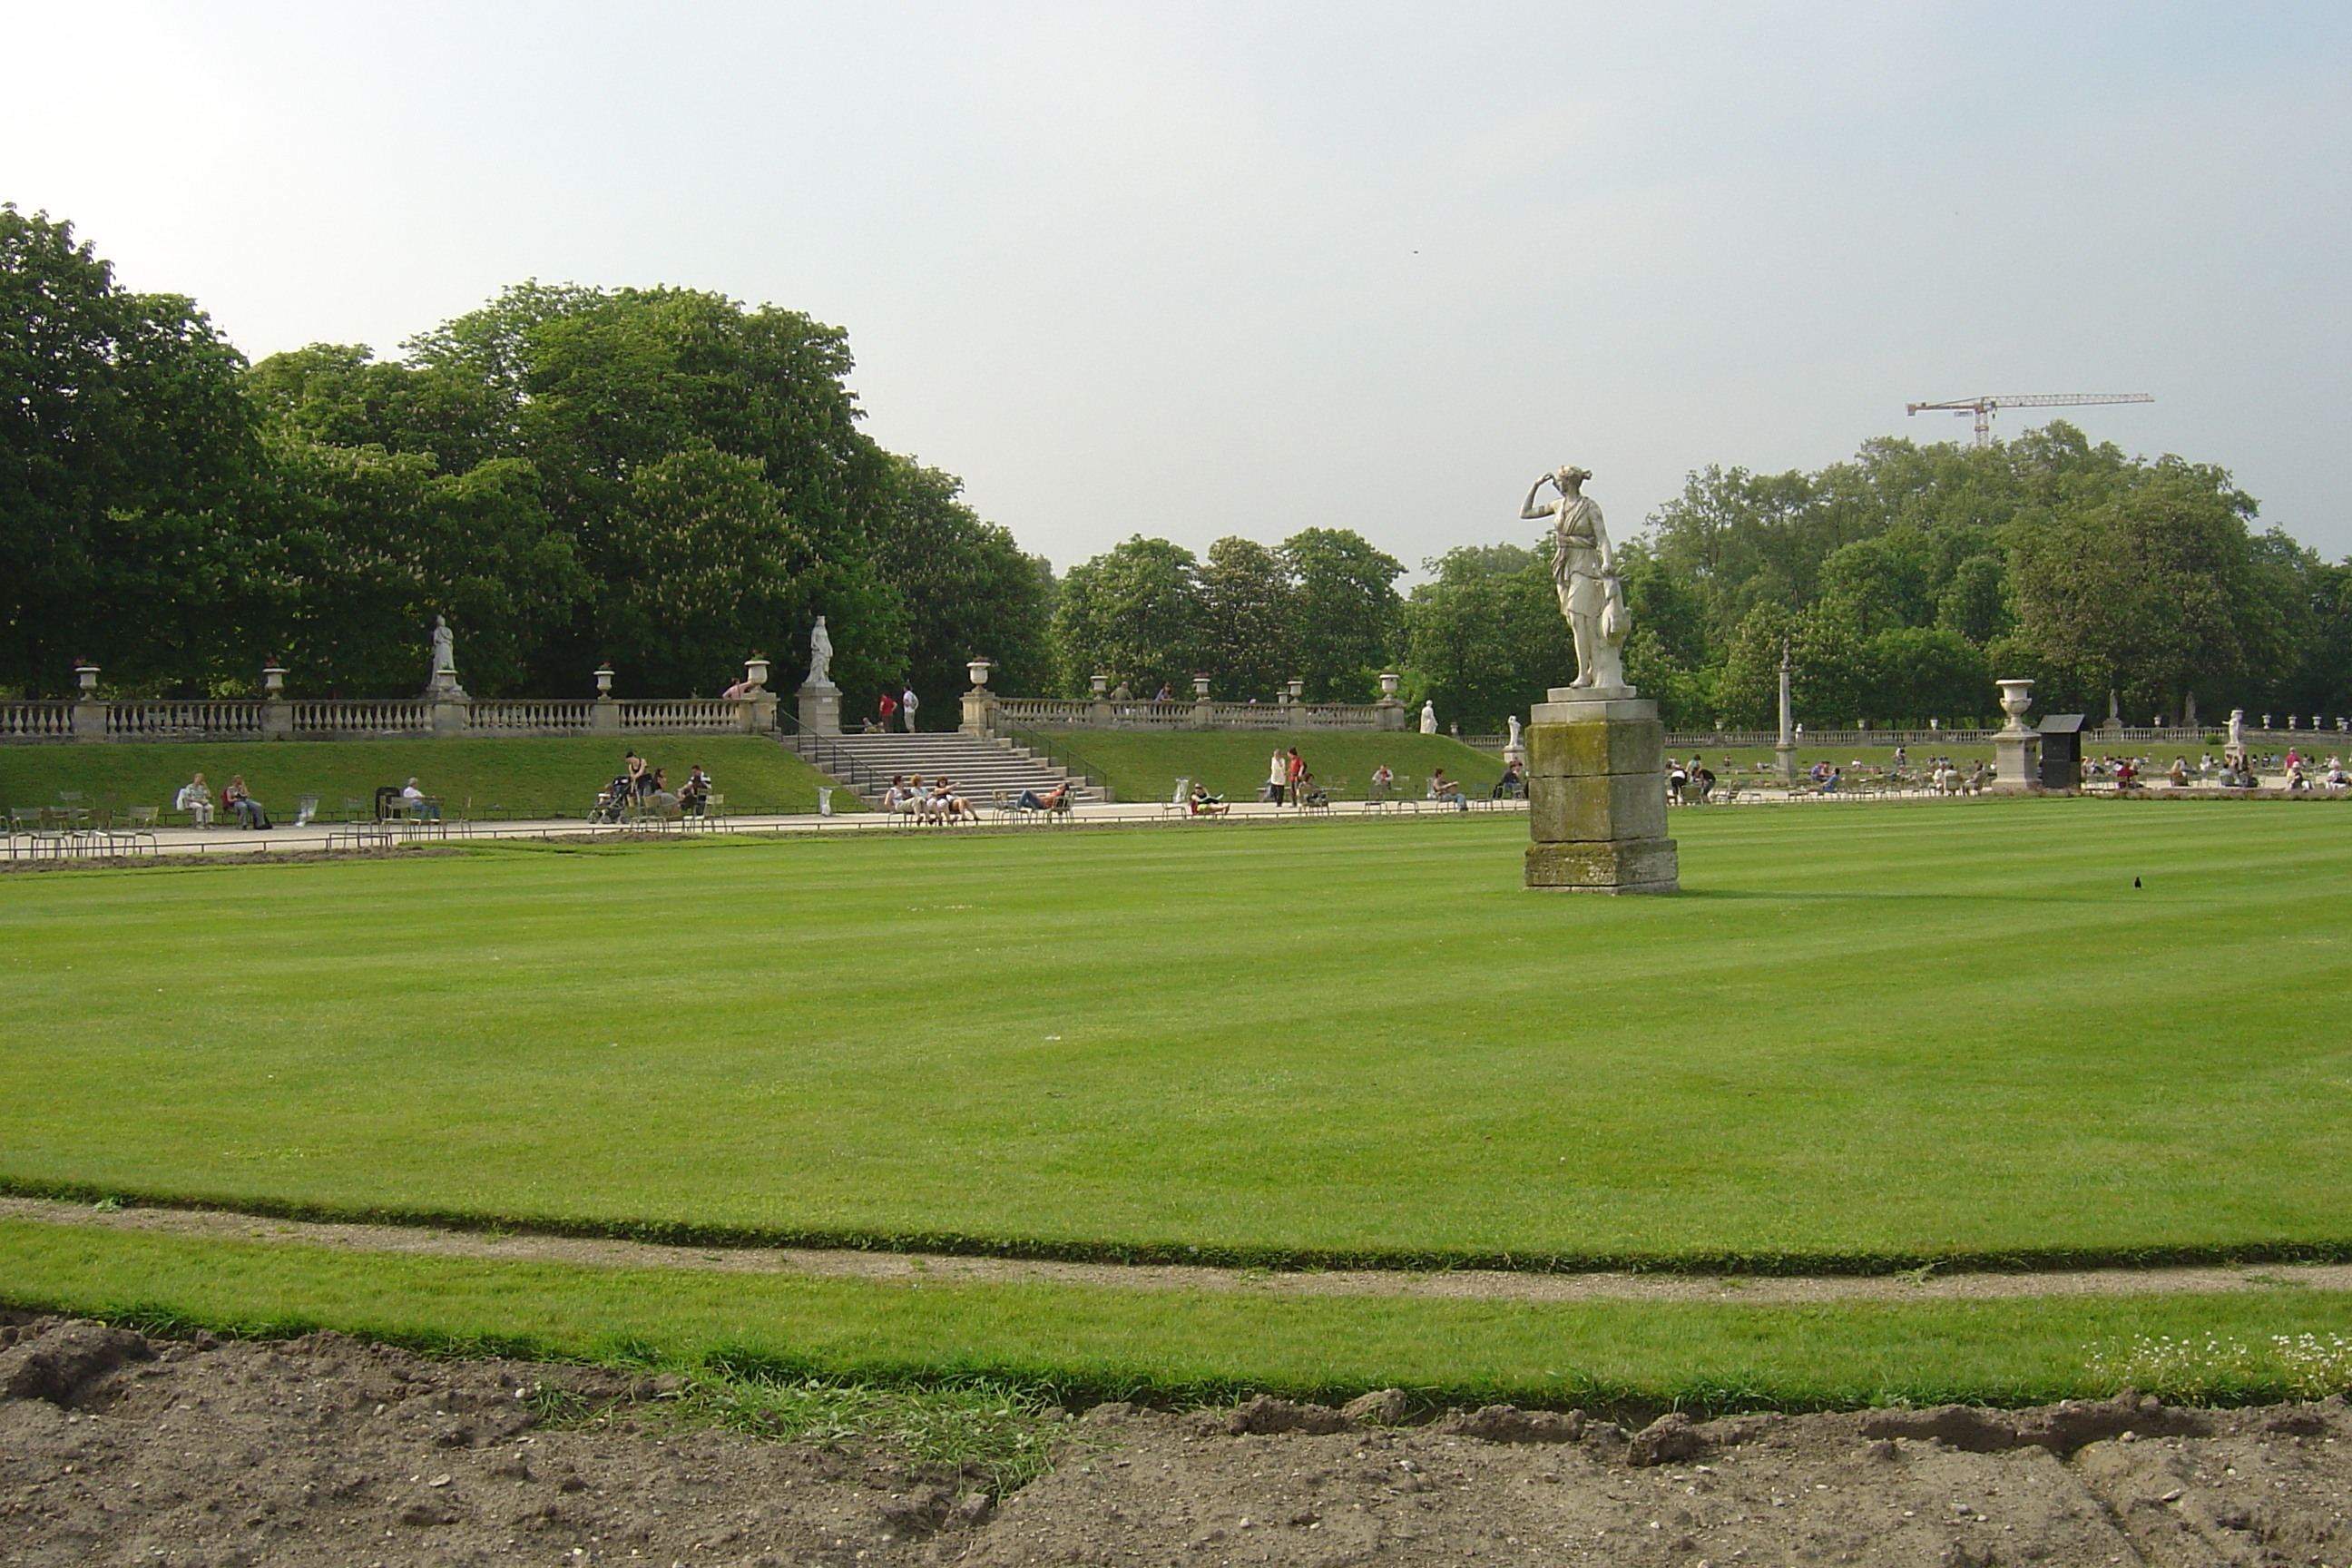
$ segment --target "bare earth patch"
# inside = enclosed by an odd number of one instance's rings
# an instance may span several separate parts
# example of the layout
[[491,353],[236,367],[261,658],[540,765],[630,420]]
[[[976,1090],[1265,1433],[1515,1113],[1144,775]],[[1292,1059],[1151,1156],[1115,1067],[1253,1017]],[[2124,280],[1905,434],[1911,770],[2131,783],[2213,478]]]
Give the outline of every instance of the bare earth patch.
[[[1380,1395],[1346,1413],[1263,1399],[1236,1410],[1173,1415],[1107,1405],[1066,1424],[1051,1470],[1019,1491],[991,1499],[973,1479],[862,1443],[775,1442],[680,1421],[677,1382],[596,1368],[432,1360],[325,1333],[279,1343],[152,1341],[124,1330],[19,1315],[0,1328],[0,1554],[10,1564],[302,1565],[643,1563],[709,1564],[1065,1563],[1659,1563],[2101,1564],[2337,1563],[2352,1556],[2352,1413],[2343,1402],[2223,1412],[2174,1409],[2136,1397],[2018,1412],[1960,1409],[1661,1422],[1636,1434],[1571,1414],[1460,1411],[1427,1426],[1381,1426]],[[603,1408],[586,1426],[551,1426],[547,1413]]]

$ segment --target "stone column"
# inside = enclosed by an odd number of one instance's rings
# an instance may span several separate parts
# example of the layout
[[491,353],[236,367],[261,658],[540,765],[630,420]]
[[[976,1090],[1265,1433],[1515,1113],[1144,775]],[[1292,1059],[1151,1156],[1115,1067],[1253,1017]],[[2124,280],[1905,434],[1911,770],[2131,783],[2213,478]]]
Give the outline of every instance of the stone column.
[[2008,722],[1995,736],[1996,776],[1992,793],[2008,794],[2031,793],[2039,789],[2040,762],[2040,736],[2023,724],[2023,716],[2030,708],[2032,679],[2003,679],[1996,682],[2001,692],[2000,703]]
[[287,670],[273,660],[263,671],[264,684],[262,717],[262,733],[266,740],[289,740],[292,734],[290,707],[284,696],[283,684]]
[[77,693],[71,717],[71,733],[75,742],[102,742],[106,739],[108,705],[98,698],[96,690],[100,667],[84,663],[76,665]]
[[1612,894],[1678,891],[1678,851],[1667,836],[1663,727],[1654,702],[1638,699],[1632,688],[1552,688],[1549,701],[1533,706],[1528,731],[1530,845],[1524,857],[1527,887]]
[[1784,640],[1783,658],[1779,668],[1779,729],[1775,750],[1776,770],[1780,782],[1785,786],[1793,786],[1796,781],[1795,742],[1792,722],[1792,668],[1788,644]]
[[986,686],[992,666],[989,659],[976,658],[969,661],[967,668],[971,686],[962,698],[961,732],[985,738],[993,734],[996,707],[994,695]]
[[614,672],[609,666],[599,668],[594,673],[597,693],[591,713],[590,732],[596,735],[617,736],[621,731],[617,705],[611,694]]

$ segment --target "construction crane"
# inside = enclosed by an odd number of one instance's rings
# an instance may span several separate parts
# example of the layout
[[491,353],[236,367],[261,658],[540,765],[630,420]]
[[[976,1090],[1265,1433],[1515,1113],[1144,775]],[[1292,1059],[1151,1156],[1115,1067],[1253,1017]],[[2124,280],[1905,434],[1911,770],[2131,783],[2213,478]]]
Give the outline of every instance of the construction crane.
[[1990,445],[1992,437],[1991,423],[1995,410],[2002,408],[2075,406],[2153,403],[2152,394],[2074,394],[2065,395],[1988,395],[1972,398],[1906,405],[1906,417],[1926,411],[1948,411],[1957,414],[1974,414],[1975,446],[1981,447]]

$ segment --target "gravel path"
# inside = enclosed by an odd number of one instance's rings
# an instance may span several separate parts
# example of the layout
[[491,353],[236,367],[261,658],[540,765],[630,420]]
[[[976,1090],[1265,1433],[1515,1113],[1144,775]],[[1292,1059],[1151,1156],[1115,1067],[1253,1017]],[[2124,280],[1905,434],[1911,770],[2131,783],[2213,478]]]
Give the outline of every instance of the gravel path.
[[1922,1300],[2244,1292],[2289,1288],[2352,1289],[2352,1265],[2084,1270],[2063,1272],[1743,1278],[1647,1274],[1541,1274],[1471,1270],[1426,1273],[1366,1270],[1284,1273],[1193,1267],[1090,1264],[847,1250],[682,1247],[625,1241],[366,1225],[301,1222],[231,1212],[134,1207],[101,1210],[84,1204],[0,1196],[0,1218],[128,1230],[320,1246],[352,1251],[394,1252],[614,1268],[666,1268],[898,1280],[1054,1281],[1160,1290],[1244,1290],[1267,1294],[1370,1295],[1549,1301],[1596,1300],[1796,1303],[1843,1300]]

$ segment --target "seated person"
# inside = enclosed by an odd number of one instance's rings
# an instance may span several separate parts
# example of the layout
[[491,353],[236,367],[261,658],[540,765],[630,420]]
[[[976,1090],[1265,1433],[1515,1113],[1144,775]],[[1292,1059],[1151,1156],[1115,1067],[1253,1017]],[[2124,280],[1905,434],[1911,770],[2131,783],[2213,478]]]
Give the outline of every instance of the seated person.
[[712,781],[699,764],[693,764],[678,796],[682,809],[686,815],[699,816],[704,814],[711,791]]
[[400,797],[407,805],[412,814],[421,820],[437,820],[439,814],[438,803],[429,799],[421,792],[417,777],[411,776],[400,792]]
[[2170,785],[2177,788],[2186,787],[2189,782],[2188,772],[2185,757],[2177,755],[2168,773],[2168,780]]
[[250,829],[269,830],[273,827],[261,803],[252,797],[241,774],[236,774],[222,792],[222,802],[230,807],[239,819],[241,826]]
[[173,809],[189,814],[192,827],[208,827],[212,825],[214,814],[213,798],[203,773],[199,772],[175,794]]
[[650,784],[641,795],[641,800],[655,812],[665,817],[675,817],[680,814],[680,801],[678,795],[672,792],[667,785],[666,769],[656,768],[641,780],[641,784]]
[[1369,798],[1372,800],[1383,800],[1389,797],[1394,783],[1394,775],[1385,763],[1377,765],[1370,777],[1370,791]]
[[1202,784],[1195,783],[1192,787],[1188,804],[1192,816],[1223,815],[1229,808],[1221,797],[1210,795]]
[[2127,791],[2134,787],[2137,771],[2133,762],[2126,758],[2118,763],[2116,769],[2116,785],[2119,791]]
[[1505,770],[1492,788],[1491,799],[1517,799],[1525,793],[1525,779],[1517,760],[1507,761]]
[[902,775],[894,775],[889,787],[883,799],[883,808],[887,812],[898,815],[912,815],[916,810],[920,793],[920,776],[917,775],[913,782],[913,787],[908,786]]
[[1429,798],[1442,803],[1454,805],[1457,810],[1467,812],[1466,799],[1456,784],[1447,779],[1444,768],[1435,769],[1428,780],[1427,794]]
[[951,782],[943,775],[937,780],[931,792],[922,800],[920,811],[929,819],[950,822],[960,819],[976,821],[977,814],[968,800],[954,793]]
[[1017,810],[1053,812],[1066,810],[1068,805],[1069,782],[1066,780],[1041,796],[1032,789],[1024,789],[1014,803]]

